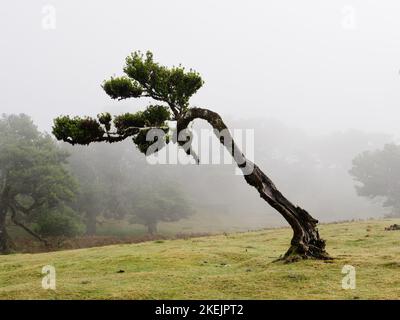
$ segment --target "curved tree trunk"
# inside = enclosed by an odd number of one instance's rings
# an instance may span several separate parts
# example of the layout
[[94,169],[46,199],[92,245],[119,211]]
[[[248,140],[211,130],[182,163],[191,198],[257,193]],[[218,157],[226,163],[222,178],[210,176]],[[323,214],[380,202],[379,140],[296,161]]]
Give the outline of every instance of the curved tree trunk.
[[[212,126],[217,137],[226,147],[243,173],[244,177],[248,184],[256,188],[262,198],[266,201],[283,216],[293,229],[293,237],[291,241],[291,246],[283,257],[284,260],[288,262],[309,258],[324,259],[331,259],[325,250],[325,241],[320,238],[317,227],[318,220],[314,219],[307,211],[293,204],[283,196],[270,179],[263,173],[259,167],[247,159],[235,143],[226,126],[219,115],[212,111],[201,108],[190,108],[184,113],[180,117],[177,122],[177,132],[185,137],[188,129],[187,128],[190,122],[196,119],[202,119],[208,122]],[[178,142],[182,145],[188,142],[178,138]],[[188,152],[190,153],[190,147]]]

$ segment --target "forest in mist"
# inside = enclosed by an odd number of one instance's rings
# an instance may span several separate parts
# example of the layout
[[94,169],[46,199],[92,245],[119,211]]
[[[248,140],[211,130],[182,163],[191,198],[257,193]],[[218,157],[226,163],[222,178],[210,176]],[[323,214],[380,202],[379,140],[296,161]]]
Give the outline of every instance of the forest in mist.
[[[76,193],[69,205],[73,210],[74,223],[73,234],[124,236],[145,234],[206,233],[241,231],[286,225],[284,220],[274,210],[265,204],[256,192],[243,182],[243,176],[235,174],[235,164],[151,164],[129,139],[121,143],[107,144],[94,143],[87,146],[72,146],[66,143],[54,142],[68,154],[64,166],[76,181],[74,189]],[[231,128],[240,129],[254,128],[254,160],[268,172],[279,188],[297,204],[306,207],[322,222],[383,217],[389,212],[379,199],[371,200],[357,195],[353,178],[349,173],[354,158],[363,151],[380,149],[385,144],[391,142],[391,137],[382,133],[369,133],[353,130],[314,136],[301,129],[287,127],[277,120],[264,119],[229,120]],[[200,123],[193,129],[197,132],[208,127]],[[62,227],[59,232],[50,230],[49,235],[59,235],[63,233]]]

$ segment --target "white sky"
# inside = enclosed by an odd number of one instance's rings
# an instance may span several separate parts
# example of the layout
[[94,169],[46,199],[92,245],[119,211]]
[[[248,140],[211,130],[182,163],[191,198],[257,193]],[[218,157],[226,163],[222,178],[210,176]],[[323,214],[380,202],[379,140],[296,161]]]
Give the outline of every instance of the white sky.
[[[128,106],[134,106],[133,111],[148,101],[114,102],[99,88],[102,81],[112,75],[121,73],[125,57],[133,50],[152,50],[156,59],[165,65],[182,64],[200,71],[206,83],[192,100],[193,104],[209,107],[227,117],[243,118],[258,117],[274,117],[291,126],[308,129],[317,133],[353,128],[371,131],[382,131],[400,136],[400,4],[398,0],[360,1],[325,0],[224,1],[208,0],[197,1],[181,0],[136,1],[64,0],[2,0],[0,6],[0,113],[29,113],[42,128],[49,129],[53,118],[61,114],[94,115],[104,110],[114,111],[129,110]],[[45,5],[52,5],[56,10],[56,30],[44,30],[42,26],[43,15],[42,10]]]

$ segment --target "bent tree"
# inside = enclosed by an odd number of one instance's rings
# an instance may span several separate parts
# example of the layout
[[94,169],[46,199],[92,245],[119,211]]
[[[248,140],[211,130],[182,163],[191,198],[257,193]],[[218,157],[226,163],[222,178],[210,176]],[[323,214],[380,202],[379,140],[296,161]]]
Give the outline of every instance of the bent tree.
[[293,229],[293,235],[290,248],[282,258],[287,261],[294,261],[307,258],[330,259],[325,249],[325,241],[320,238],[317,226],[318,221],[311,216],[308,212],[287,200],[262,170],[256,165],[248,160],[236,144],[219,114],[206,108],[192,107],[188,104],[190,97],[202,87],[203,81],[199,74],[191,69],[187,71],[183,66],[168,68],[155,62],[151,51],[144,54],[136,51],[126,58],[126,63],[123,70],[126,75],[112,78],[103,82],[102,88],[113,99],[123,100],[129,98],[150,97],[159,104],[149,105],[144,111],[122,114],[113,118],[109,113],[98,114],[97,118],[85,117],[84,118],[64,116],[59,117],[54,120],[53,133],[57,139],[73,144],[86,145],[93,142],[118,142],[130,137],[141,152],[146,153],[154,142],[145,138],[151,129],[161,129],[165,134],[163,138],[158,137],[157,142],[159,147],[151,152],[157,151],[170,140],[168,134],[168,121],[176,121],[176,135],[180,139],[172,139],[190,155],[199,160],[191,147],[190,124],[197,119],[205,120],[212,126],[217,137],[230,153],[238,166],[243,171],[246,182],[257,190],[262,198],[282,215]]

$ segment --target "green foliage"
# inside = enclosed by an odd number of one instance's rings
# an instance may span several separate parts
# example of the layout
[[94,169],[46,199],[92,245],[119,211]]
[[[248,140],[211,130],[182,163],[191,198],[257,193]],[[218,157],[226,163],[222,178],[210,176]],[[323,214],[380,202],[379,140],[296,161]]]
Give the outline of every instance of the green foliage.
[[[89,117],[81,118],[77,117],[71,118],[68,116],[62,116],[54,119],[53,133],[57,139],[74,144],[78,144],[87,145],[92,142],[100,141],[105,133],[99,122],[95,119]],[[107,119],[102,116],[101,120],[104,121]]]
[[63,207],[56,210],[47,210],[38,216],[35,222],[35,231],[43,236],[58,236],[71,237],[76,236],[82,234],[84,230],[84,226],[81,222],[79,218],[72,209],[67,207]]
[[114,99],[123,99],[131,97],[149,96],[156,100],[165,102],[169,105],[177,108],[183,110],[188,107],[189,99],[203,85],[203,81],[198,73],[191,69],[187,72],[183,66],[169,68],[160,65],[153,60],[153,54],[148,51],[144,56],[140,51],[136,51],[126,58],[126,64],[124,68],[124,73],[130,78],[124,77],[112,78],[104,82],[103,88],[108,95]]
[[135,98],[140,97],[143,91],[139,84],[126,77],[117,77],[115,78],[111,77],[111,79],[103,82],[102,87],[107,94],[113,99],[120,99]]
[[68,156],[66,152],[60,149],[49,135],[40,133],[29,117],[25,115],[4,115],[0,120],[0,185],[4,189],[6,185],[10,193],[15,199],[19,196],[25,196],[31,199],[30,201],[53,203],[62,200],[69,199],[74,196],[75,183],[63,166]]
[[165,122],[171,118],[171,114],[169,110],[165,106],[157,105],[149,105],[143,112],[143,116],[146,122],[146,125],[152,127],[160,127],[165,126]]
[[158,127],[166,126],[166,121],[170,119],[170,112],[166,107],[158,105],[150,105],[144,111],[140,111],[135,113],[127,113],[114,117],[114,125],[116,128],[118,133],[123,134],[127,129],[132,128]]
[[111,129],[111,123],[112,117],[110,113],[106,112],[104,113],[102,113],[97,116],[100,123],[105,126],[107,132],[108,131]]
[[135,144],[139,151],[145,154],[149,148],[153,143],[152,141],[147,141],[147,135],[149,131],[149,129],[145,130],[143,130],[138,133],[137,135],[132,138],[132,140]]
[[[165,130],[167,120],[175,120],[189,107],[189,99],[203,85],[203,81],[198,73],[191,69],[187,72],[183,66],[168,68],[154,62],[152,53],[148,51],[144,56],[141,52],[137,51],[126,58],[126,63],[124,68],[125,76],[112,78],[103,82],[102,89],[113,99],[119,99],[149,97],[167,104],[169,106],[157,105],[150,105],[145,110],[134,113],[126,113],[115,117],[113,121],[109,113],[98,114],[98,120],[88,117],[81,118],[77,117],[62,116],[54,119],[53,133],[57,139],[73,144],[87,145],[93,142],[105,141],[110,143],[120,141],[130,136],[142,152],[146,152],[151,143],[145,140],[148,126]],[[111,123],[112,121],[116,130],[112,132]],[[163,140],[168,141],[168,136]],[[174,116],[171,117],[171,110]]]
[[[114,117],[114,124],[119,134],[126,134],[129,129],[131,132],[133,141],[141,152],[146,154],[150,146],[154,144],[160,137],[156,137],[152,140],[147,140],[147,135],[150,129],[158,128],[162,130],[158,133],[162,133],[163,138],[168,131],[166,121],[170,119],[170,112],[166,107],[158,105],[149,105],[144,112],[140,111],[135,113],[127,113]],[[158,151],[161,147],[165,145],[166,140],[164,139],[154,151]]]
[[139,111],[135,113],[127,113],[114,117],[113,124],[117,132],[111,132],[111,125],[112,117],[109,112],[98,114],[98,121],[92,118],[87,117],[83,118],[76,117],[72,118],[65,116],[59,117],[54,120],[53,133],[57,139],[73,144],[87,145],[93,142],[105,141],[110,142],[120,141],[129,136],[133,136],[133,140],[144,154],[153,141],[146,141],[146,135],[149,128],[160,128],[166,132],[168,129],[166,121],[171,119],[171,114],[167,107],[160,105],[150,105],[143,111]]
[[15,211],[15,217],[19,223],[33,223],[38,213],[46,209],[55,210],[64,203],[71,201],[75,197],[76,183],[64,167],[68,154],[60,148],[51,137],[38,131],[36,127],[28,116],[22,115],[3,115],[0,119],[0,200],[1,214],[6,216]]
[[146,120],[143,114],[143,112],[139,111],[140,112],[132,113],[126,113],[115,117],[114,120],[114,126],[116,127],[117,131],[120,134],[124,134],[128,128],[142,128],[145,126]]
[[[146,155],[150,155],[157,152],[163,148],[169,141],[167,134],[169,128],[164,128],[166,129],[161,129],[156,132],[158,134],[153,137],[149,136],[150,129],[141,130],[138,134],[133,137],[132,139],[139,151]],[[154,149],[150,149],[151,146]]]
[[[183,66],[168,68],[154,62],[152,53],[148,52],[144,55],[138,51],[127,57],[124,71],[126,75],[121,77],[113,77],[103,82],[102,89],[113,99],[120,99],[146,97],[163,102],[167,105],[150,105],[145,110],[134,113],[127,113],[114,117],[113,122],[110,113],[102,113],[97,116],[98,120],[88,117],[83,118],[64,116],[59,117],[54,120],[53,133],[57,139],[72,144],[88,145],[92,142],[106,141],[110,143],[123,140],[130,136],[139,150],[144,153],[155,152],[162,148],[169,139],[167,135],[168,127],[166,121],[171,120],[177,120],[182,113],[189,107],[189,99],[203,85],[203,81],[198,73],[191,69],[187,72]],[[178,200],[172,204],[165,200],[157,200],[153,211],[160,215],[156,221],[173,221],[184,216],[190,212],[183,200],[180,205]],[[150,129],[160,129],[159,134],[153,141],[148,141],[148,134]],[[157,141],[156,149],[150,149]],[[111,122],[113,123],[115,131],[112,130]]]
[[361,196],[370,198],[383,197],[385,200],[383,206],[392,208],[395,215],[400,215],[400,146],[393,144],[388,144],[384,146],[383,150],[369,151],[363,153],[357,156],[353,161],[353,165],[349,173],[361,184],[356,187],[357,193]]

